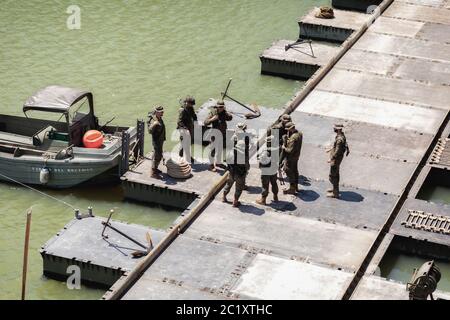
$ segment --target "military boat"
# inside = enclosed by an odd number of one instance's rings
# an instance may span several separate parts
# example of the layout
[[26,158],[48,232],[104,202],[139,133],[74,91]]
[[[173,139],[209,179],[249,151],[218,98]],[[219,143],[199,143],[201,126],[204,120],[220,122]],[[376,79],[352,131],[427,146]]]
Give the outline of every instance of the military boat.
[[[120,163],[122,148],[122,136],[126,131],[131,146],[136,143],[136,127],[100,126],[98,119],[94,113],[93,96],[91,92],[60,86],[49,86],[39,91],[29,98],[23,106],[23,112],[25,116],[0,115],[0,180],[7,181],[13,181],[33,185],[44,185],[51,188],[68,188],[87,182],[94,183],[103,179],[107,176],[115,175],[118,179],[118,167]],[[86,131],[95,130],[102,132],[103,143],[97,148],[88,147],[82,142]],[[37,113],[44,115],[46,119],[33,117]]]

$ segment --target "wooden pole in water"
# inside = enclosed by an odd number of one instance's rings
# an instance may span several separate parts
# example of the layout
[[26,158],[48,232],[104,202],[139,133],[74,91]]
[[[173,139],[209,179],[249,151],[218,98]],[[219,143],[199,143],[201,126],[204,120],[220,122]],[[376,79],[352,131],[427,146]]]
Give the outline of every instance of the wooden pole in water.
[[29,209],[27,213],[26,227],[25,234],[24,250],[23,263],[22,284],[22,289],[21,300],[25,300],[26,283],[27,269],[28,261],[29,237],[30,233],[31,219],[32,209]]

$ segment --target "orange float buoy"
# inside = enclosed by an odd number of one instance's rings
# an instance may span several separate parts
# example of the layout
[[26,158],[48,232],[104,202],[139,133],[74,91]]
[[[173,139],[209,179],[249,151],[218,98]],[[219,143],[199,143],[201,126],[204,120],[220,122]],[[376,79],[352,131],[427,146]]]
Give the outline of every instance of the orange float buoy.
[[87,148],[99,148],[102,146],[104,138],[103,139],[103,135],[100,131],[94,130],[89,130],[84,134],[83,139],[83,145]]

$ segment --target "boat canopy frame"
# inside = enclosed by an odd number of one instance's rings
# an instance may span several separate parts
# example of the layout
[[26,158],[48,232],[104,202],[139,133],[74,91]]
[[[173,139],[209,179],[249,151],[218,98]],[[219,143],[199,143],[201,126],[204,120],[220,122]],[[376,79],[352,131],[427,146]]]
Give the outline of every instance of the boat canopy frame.
[[[62,86],[52,85],[40,90],[26,100],[23,106],[23,112],[27,118],[27,111],[32,111],[30,110],[58,113],[65,115],[67,125],[68,139],[70,145],[78,146],[82,146],[82,135],[88,130],[98,128],[98,118],[94,115],[93,96],[92,92]],[[86,97],[89,105],[89,113],[82,118],[71,121],[69,118],[69,112],[72,106]]]
[[23,111],[26,116],[26,111],[34,110],[39,111],[59,113],[63,113],[67,114],[72,106],[81,100],[86,97],[88,100],[90,113],[94,116],[93,101],[93,96],[91,92],[62,86],[53,85],[40,90],[26,100],[23,106]]

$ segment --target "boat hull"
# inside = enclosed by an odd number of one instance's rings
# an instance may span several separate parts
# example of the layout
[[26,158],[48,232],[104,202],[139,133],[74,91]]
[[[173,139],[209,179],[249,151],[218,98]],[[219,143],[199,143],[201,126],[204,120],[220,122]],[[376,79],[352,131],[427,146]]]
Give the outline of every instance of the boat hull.
[[[9,153],[0,152],[0,181],[16,182],[32,185],[38,185],[56,189],[69,188],[88,182],[90,184],[96,183],[96,177],[103,182],[106,174],[109,178],[109,182],[120,178],[118,168],[121,157],[122,144],[121,139],[117,138],[109,141],[107,148],[101,149],[73,148],[74,158],[62,160],[57,160],[39,155],[26,155],[15,157]],[[135,144],[136,138],[136,131],[134,127],[127,130],[130,134],[130,142]],[[48,171],[48,175],[43,179],[43,170]]]

